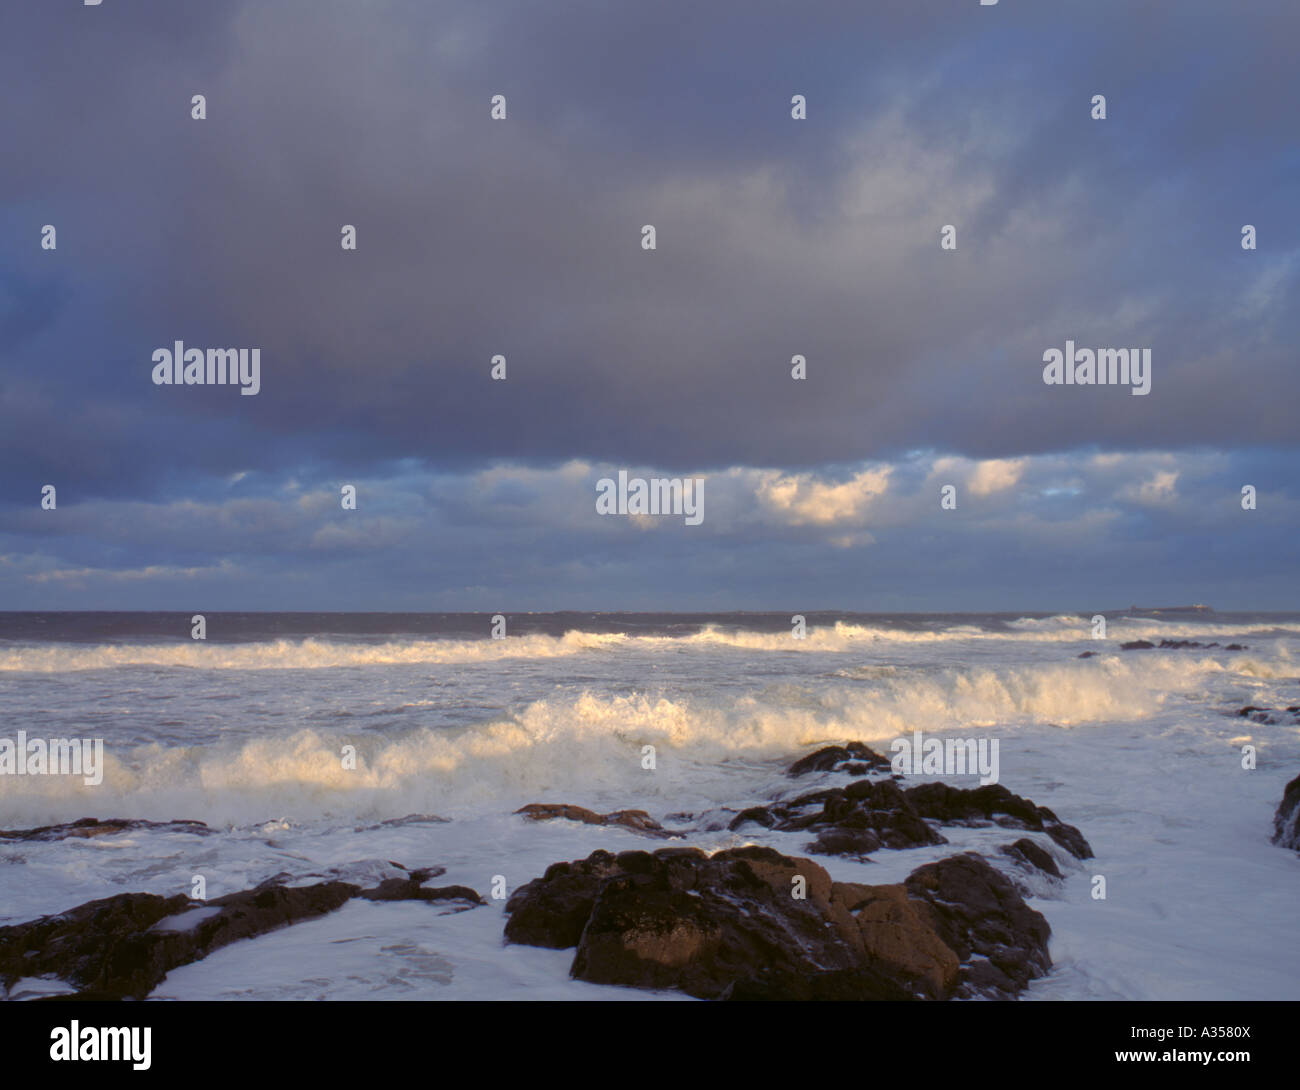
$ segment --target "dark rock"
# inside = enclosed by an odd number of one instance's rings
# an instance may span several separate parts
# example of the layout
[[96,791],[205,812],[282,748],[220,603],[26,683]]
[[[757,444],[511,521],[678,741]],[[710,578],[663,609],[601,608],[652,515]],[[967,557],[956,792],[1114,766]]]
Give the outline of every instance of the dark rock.
[[284,885],[287,875],[275,875],[253,889],[196,902],[183,895],[167,897],[143,893],[126,893],[84,904],[67,912],[0,929],[0,981],[6,991],[24,977],[53,976],[78,988],[77,997],[85,999],[144,999],[175,968],[198,960],[226,945],[332,912],[354,897],[375,901],[412,900],[459,903],[454,912],[486,903],[475,890],[460,885],[425,890],[420,884],[443,868],[425,868],[405,878],[385,879],[378,887],[365,891],[348,882],[332,881],[297,887]]
[[1218,647],[1217,642],[1205,644],[1189,640],[1176,640],[1162,639],[1158,646],[1163,649],[1209,649]]
[[947,843],[946,839],[923,820],[924,816],[913,806],[909,797],[892,781],[858,781],[824,804],[822,812],[826,824],[832,824],[840,830],[870,830],[878,836],[885,848],[898,849]]
[[1086,651],[1081,653],[1076,657],[1081,658],[1085,658],[1092,657],[1098,652],[1090,651]]
[[543,804],[535,803],[524,806],[515,812],[536,821],[562,818],[588,824],[605,826],[612,825],[623,826],[652,837],[665,838],[673,835],[650,817],[644,810],[621,810],[602,815],[582,807],[568,804]]
[[777,819],[773,827],[780,831],[816,830],[820,837],[806,848],[818,854],[860,854],[876,849],[869,846],[899,849],[947,843],[946,839],[929,825],[911,804],[903,791],[891,780],[874,781],[860,780],[842,789],[831,789],[804,796],[785,806],[772,807]]
[[845,796],[847,788],[827,788],[803,794],[790,801],[782,803],[772,808],[774,812],[779,812],[783,815],[795,816],[797,812],[823,806],[827,800]]
[[[507,904],[506,941],[575,949],[572,976],[596,983],[679,990],[701,998],[763,1000],[948,998],[955,995],[1011,996],[1048,967],[1046,922],[1023,903],[1011,883],[976,855],[966,855],[918,869],[904,885],[882,886],[836,883],[815,862],[752,846],[707,855],[693,848],[629,853],[596,852],[586,860],[551,865],[544,876],[520,888]],[[803,878],[804,898],[794,897],[795,877]],[[996,978],[983,968],[986,959],[997,967]]]
[[1272,841],[1280,846],[1300,851],[1300,775],[1286,785],[1282,800],[1277,809],[1274,821],[1274,833]]
[[[236,893],[201,903],[180,895],[167,898],[151,894],[129,893],[94,901],[60,914],[0,929],[0,976],[7,989],[23,977],[52,975],[81,989],[117,998],[144,999],[174,968],[200,959],[219,947],[335,910],[357,892],[356,886],[335,882],[297,888],[271,887]],[[191,926],[181,914],[203,912]],[[170,927],[157,927],[164,921],[171,921]]]
[[621,872],[612,853],[597,851],[585,860],[553,864],[543,875],[516,890],[507,901],[506,912],[510,915],[504,929],[507,942],[560,949],[576,946],[592,910],[602,881]]
[[142,829],[161,830],[207,835],[213,832],[203,822],[191,820],[178,820],[163,822],[129,819],[104,819],[84,818],[73,822],[22,830],[0,831],[0,839],[39,841],[53,841],[68,838],[88,838]]
[[1030,867],[1046,873],[1055,878],[1063,878],[1061,871],[1050,853],[1028,838],[1021,838],[1013,843],[1001,846],[998,850],[1014,859],[1018,860]]
[[735,818],[730,826],[733,832],[747,822],[754,822],[779,831],[816,831],[821,835],[805,849],[818,854],[841,854],[860,855],[881,847],[896,849],[946,843],[945,839],[923,820],[893,780],[859,780],[843,788],[833,788],[810,793],[788,802],[747,809]]
[[147,893],[128,893],[90,902],[63,914],[44,917],[28,923],[0,928],[0,979],[7,990],[24,977],[52,975],[81,988],[113,995],[118,998],[125,994],[146,995],[153,978],[145,955],[128,945],[160,921],[193,906],[185,895],[177,895],[169,898]]
[[843,746],[833,746],[825,747],[794,762],[786,773],[793,778],[814,771],[846,771],[854,775],[860,775],[870,771],[890,771],[890,761],[864,744],[856,741],[847,743]]
[[430,902],[449,900],[462,900],[476,905],[487,904],[475,890],[468,887],[456,885],[444,887],[424,888],[420,879],[413,876],[409,878],[392,878],[384,880],[375,888],[360,891],[355,895],[359,898],[374,901],[389,901],[416,900]]
[[728,939],[713,906],[704,905],[694,891],[671,888],[666,872],[655,875],[621,875],[606,881],[586,923],[572,967],[572,976],[595,983],[626,985],[660,990],[680,986],[690,994],[716,998],[731,981],[718,981],[712,973]]
[[1151,649],[1155,647],[1154,643],[1140,639],[1120,644],[1121,650],[1125,651],[1143,649]]
[[900,849],[947,843],[946,838],[928,823],[981,825],[994,824],[1045,832],[1080,859],[1092,858],[1092,850],[1077,828],[1061,823],[1052,810],[1015,795],[998,783],[964,790],[941,783],[922,784],[905,790],[892,780],[859,780],[845,787],[816,791],[790,801],[745,809],[731,821],[730,830],[737,831],[749,822],[778,831],[812,831],[818,836],[804,848],[814,855],[838,854],[861,857],[881,848]]
[[1093,858],[1092,850],[1078,829],[1060,822],[1053,812],[1011,792],[1002,784],[991,784],[971,789],[958,789],[942,783],[930,783],[913,787],[906,792],[906,797],[920,816],[944,823],[976,823],[992,820],[1005,827],[1015,827],[1045,832],[1079,859]]
[[[1026,986],[1030,980],[1047,972],[1051,965],[1048,944],[1051,930],[1043,916],[1026,905],[1011,882],[979,856],[969,852],[918,868],[903,882],[910,896],[927,902],[936,933],[963,963],[956,996],[1011,996]],[[972,961],[975,955],[988,959],[991,969]]]
[[1225,646],[1224,650],[1233,651],[1237,651],[1248,650],[1247,646],[1234,643]]
[[839,855],[863,857],[885,846],[876,831],[865,829],[834,829],[821,832],[814,842],[807,845],[806,850],[818,855]]
[[730,831],[736,831],[747,823],[755,823],[767,828],[772,828],[776,822],[776,818],[768,808],[759,806],[748,808],[740,812],[731,822],[728,827]]
[[833,888],[854,914],[868,959],[885,965],[886,970],[906,981],[919,997],[942,998],[951,994],[959,979],[961,962],[954,950],[938,935],[928,905],[911,897],[903,884],[871,886],[844,883]]
[[[808,860],[792,859],[770,849],[752,847],[716,853],[713,857],[693,853],[631,858],[636,872],[627,872],[604,852],[567,867],[601,875],[587,920],[579,926],[572,972],[579,980],[651,988],[676,988],[702,998],[790,998],[787,987],[824,995],[831,980],[839,990],[849,986],[844,971],[869,968],[854,941],[856,927],[842,903],[831,909],[831,882],[823,870]],[[903,991],[890,979],[883,996],[856,990],[852,998],[900,998]],[[802,875],[808,888],[805,900],[792,897],[794,876]],[[825,973],[821,985],[800,979]],[[570,869],[559,876],[566,884],[574,873]]]
[[996,814],[1008,815],[1022,822],[1025,826],[1036,828],[1041,825],[1044,811],[1029,800],[1013,794],[1002,784],[991,784],[969,789],[956,788],[941,782],[933,782],[915,786],[906,791],[907,800],[921,815],[946,823],[986,822]]
[[1057,843],[1077,858],[1083,860],[1093,858],[1094,854],[1089,844],[1077,828],[1063,823],[1049,824],[1045,823],[1043,830]]

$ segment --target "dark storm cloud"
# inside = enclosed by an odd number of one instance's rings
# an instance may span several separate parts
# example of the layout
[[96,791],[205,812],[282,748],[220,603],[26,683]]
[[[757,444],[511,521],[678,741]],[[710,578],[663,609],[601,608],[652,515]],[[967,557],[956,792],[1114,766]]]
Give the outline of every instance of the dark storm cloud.
[[[478,506],[459,493],[483,466],[506,460],[545,468],[577,459],[691,472],[746,467],[820,471],[925,450],[992,460],[1078,451],[1235,451],[1225,496],[1251,478],[1276,490],[1296,434],[1300,161],[1292,113],[1300,87],[1293,55],[1300,13],[1293,3],[963,2],[819,3],[105,3],[11,4],[0,43],[0,493],[11,576],[49,590],[119,568],[132,589],[172,580],[276,589],[305,554],[326,584],[332,533],[270,509],[295,489],[446,473],[439,511],[465,534],[399,506],[367,541],[392,553],[365,589],[375,600],[430,572],[413,533],[445,532],[439,579],[470,607],[487,565],[514,565],[515,591],[638,577],[648,587],[691,554],[695,596],[725,580],[736,605],[819,544],[768,526],[769,547],[738,537],[727,561],[688,538],[610,558],[602,532],[567,524],[525,549],[541,518],[511,481]],[[150,353],[179,338],[191,346],[260,346],[262,392],[152,386]],[[1070,338],[1084,346],[1151,347],[1153,392],[1043,385],[1042,353]],[[61,529],[33,519],[40,484],[60,482]],[[991,526],[966,546],[963,564],[1009,553]],[[804,582],[852,580],[840,555]],[[496,524],[514,528],[490,549],[474,536]],[[489,359],[508,357],[509,381],[489,382]],[[42,224],[58,226],[58,251],[38,249]],[[789,119],[793,93],[808,95],[809,120]],[[360,249],[340,251],[341,225],[356,224]],[[1243,223],[1258,226],[1260,250],[1240,250]],[[959,250],[940,251],[939,228],[956,224]],[[490,97],[508,97],[509,120],[489,120]],[[808,357],[809,381],[789,379],[794,353]],[[643,223],[657,226],[658,251],[639,249]],[[1090,120],[1089,99],[1106,94],[1109,119]],[[189,119],[194,93],[207,95],[208,119]],[[1128,542],[1142,520],[1107,522]]]
[[[1251,15],[1210,3],[1163,9],[1092,3],[978,11],[978,5],[637,5],[217,4],[180,16],[172,5],[110,3],[95,12],[31,5],[10,22],[3,79],[25,104],[5,133],[20,153],[5,173],[5,197],[61,228],[57,257],[35,248],[37,221],[6,216],[10,307],[26,315],[57,306],[65,335],[43,342],[11,315],[5,369],[20,391],[35,371],[74,424],[79,396],[119,405],[135,436],[91,432],[129,462],[189,434],[202,468],[242,469],[255,442],[274,460],[305,452],[339,460],[621,457],[670,464],[816,464],[930,445],[978,454],[1005,454],[1097,442],[1125,446],[1291,441],[1294,394],[1296,219],[1286,201],[1300,175],[1283,134],[1299,84],[1289,50],[1300,16],[1266,4]],[[147,385],[148,353],[180,336],[189,343],[263,346],[264,393],[246,402]],[[1041,385],[1041,352],[1064,341],[1153,346],[1156,372],[1150,399]],[[787,367],[795,351],[809,356],[812,379],[792,390]],[[1262,250],[1245,255],[1237,245],[1242,222],[1260,226]],[[486,361],[499,351],[510,359],[511,380],[491,385]],[[810,95],[810,121],[788,119],[792,92]],[[941,253],[937,228],[956,222],[960,250]],[[1270,283],[1255,313],[1239,313],[1257,278]],[[510,120],[489,122],[488,99],[507,93]],[[1088,98],[1107,93],[1111,119],[1089,120]],[[341,224],[358,225],[360,250],[340,252]],[[209,120],[189,120],[189,95],[208,95]],[[660,231],[657,253],[638,249],[643,221]]]

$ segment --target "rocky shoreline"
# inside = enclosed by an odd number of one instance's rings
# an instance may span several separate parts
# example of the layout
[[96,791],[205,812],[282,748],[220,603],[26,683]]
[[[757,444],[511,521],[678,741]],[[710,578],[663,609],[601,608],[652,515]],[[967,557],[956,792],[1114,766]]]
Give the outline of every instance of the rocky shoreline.
[[[1046,918],[1026,905],[1017,884],[977,853],[962,853],[919,867],[901,883],[880,885],[834,882],[821,864],[766,847],[748,846],[707,854],[695,847],[593,854],[583,860],[557,863],[508,899],[506,941],[575,951],[570,973],[583,981],[653,989],[674,988],[701,999],[895,999],[1012,998],[1051,967]],[[728,823],[732,832],[755,826],[778,831],[805,831],[814,837],[804,850],[865,860],[872,852],[947,844],[942,825],[997,827],[1043,833],[1079,861],[1094,854],[1079,830],[999,784],[964,790],[933,782],[902,789],[895,778],[865,778],[889,770],[889,760],[858,741],[821,749],[796,761],[786,773],[795,779],[812,772],[841,772],[859,778],[846,787],[812,791],[793,800],[744,808]],[[1063,875],[1050,851],[1026,835],[998,849],[1013,866],[1059,881]],[[535,805],[523,809],[535,818],[560,817],[643,826],[642,812],[597,815]]]
[[226,945],[330,913],[355,897],[374,901],[415,900],[444,903],[459,912],[485,903],[476,891],[463,886],[425,888],[424,883],[441,871],[435,868],[385,880],[370,890],[339,880],[294,887],[283,884],[288,876],[279,875],[252,889],[198,902],[184,895],[168,897],[146,893],[127,893],[92,901],[71,910],[22,924],[0,928],[0,982],[8,992],[20,978],[54,977],[78,988],[77,993],[46,998],[107,1000],[144,999],[176,967],[197,961]]
[[1051,966],[1046,944],[1051,930],[1042,915],[1027,907],[1012,883],[975,853],[962,854],[918,868],[901,884],[875,886],[835,882],[818,863],[752,845],[708,854],[696,848],[666,848],[653,852],[594,853],[585,860],[556,864],[516,892],[507,904],[506,938],[509,942],[575,950],[571,975],[593,983],[655,989],[675,988],[698,998],[768,1000],[891,1000],[1010,997]]
[[[584,859],[557,862],[512,892],[505,904],[504,942],[573,951],[570,976],[591,983],[645,989],[674,989],[696,998],[730,1000],[893,1000],[1012,999],[1051,969],[1049,922],[1024,899],[1056,883],[1094,853],[1081,832],[1051,811],[996,784],[964,789],[933,781],[907,787],[885,758],[856,741],[806,754],[787,769],[794,780],[812,773],[847,773],[852,782],[743,808],[697,827],[667,827],[639,809],[600,813],[568,804],[534,803],[515,811],[523,820],[572,822],[614,828],[654,841],[689,841],[693,832],[763,830],[805,834],[807,855],[871,862],[872,853],[946,845],[945,829],[977,827],[1021,834],[981,853],[965,850],[914,868],[902,881],[877,885],[837,881],[815,859],[753,844],[708,852],[684,842],[650,850],[594,851]],[[57,978],[78,991],[46,999],[145,999],[173,970],[238,941],[323,916],[354,900],[426,902],[438,912],[466,912],[488,903],[468,886],[430,887],[443,867],[410,870],[391,862],[375,885],[332,870],[310,885],[281,873],[251,889],[204,901],[128,892],[0,930],[0,982],[7,994],[23,978]],[[85,819],[64,825],[0,832],[0,841],[38,841],[115,835],[143,828],[212,835],[203,823]],[[1300,781],[1288,784],[1275,820],[1274,842],[1300,851]]]

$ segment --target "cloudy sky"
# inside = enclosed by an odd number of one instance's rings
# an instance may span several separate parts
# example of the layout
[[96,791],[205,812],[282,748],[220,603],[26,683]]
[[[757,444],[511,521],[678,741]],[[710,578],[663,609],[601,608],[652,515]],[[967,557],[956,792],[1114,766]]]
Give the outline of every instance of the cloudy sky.
[[[459,610],[636,609],[1055,610],[1204,602],[1224,608],[1300,608],[1300,396],[1299,8],[1293,1],[893,0],[224,1],[10,0],[0,26],[0,609],[292,609]],[[597,515],[596,481],[618,473],[704,478],[704,522]],[[152,384],[152,352],[179,339],[188,346],[261,348],[261,390]],[[1043,384],[1044,351],[1078,346],[1151,348],[1152,391]],[[357,250],[340,247],[342,225],[356,225]],[[807,120],[791,119],[794,94],[807,96]],[[957,249],[940,249],[943,225],[956,226]],[[790,378],[794,354],[807,358],[807,380]],[[192,95],[206,96],[207,119],[191,118]],[[1256,226],[1258,249],[1241,248],[1244,224]],[[642,225],[655,225],[657,249],[641,248]],[[490,117],[492,96],[506,96],[506,120]],[[489,376],[496,354],[507,357],[507,380]]]

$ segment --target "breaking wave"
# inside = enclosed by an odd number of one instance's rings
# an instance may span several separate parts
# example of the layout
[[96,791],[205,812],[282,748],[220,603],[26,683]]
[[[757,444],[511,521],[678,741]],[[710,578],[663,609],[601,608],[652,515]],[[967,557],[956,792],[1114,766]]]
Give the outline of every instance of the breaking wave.
[[[226,643],[191,640],[157,643],[11,645],[0,650],[0,672],[56,673],[147,666],[218,670],[314,669],[378,665],[487,663],[510,659],[550,659],[595,652],[731,648],[747,651],[849,653],[877,645],[938,644],[967,641],[1057,644],[1092,640],[1092,626],[1086,619],[1063,615],[1050,618],[1024,618],[994,630],[973,624],[957,624],[935,629],[909,629],[846,623],[808,628],[804,639],[795,639],[789,631],[771,632],[710,626],[689,635],[658,636],[570,631],[561,636],[533,634],[495,639],[414,639],[369,643],[313,638],[242,643]],[[1105,645],[1127,640],[1194,639],[1202,642],[1300,635],[1300,623],[1225,624],[1119,618],[1109,622]]]
[[[207,745],[106,746],[104,783],[87,788],[78,777],[44,776],[8,777],[0,803],[0,828],[84,817],[196,818],[216,824],[263,821],[280,815],[302,820],[333,816],[387,819],[427,811],[452,818],[537,800],[679,808],[682,800],[736,799],[736,773],[778,778],[785,759],[807,746],[858,739],[887,751],[889,741],[911,731],[978,730],[1008,737],[1023,727],[1048,724],[1066,729],[1140,720],[1205,701],[1217,681],[1296,674],[1290,661],[1240,660],[1229,668],[1212,657],[1123,656],[1031,666],[901,670],[865,681],[816,686],[787,682],[735,698],[580,692],[532,701],[507,714],[463,728],[431,727],[380,736],[329,729],[289,729],[254,739],[231,739]],[[657,767],[652,774],[641,765],[645,746],[655,746]],[[343,768],[343,746],[356,746],[356,769]]]

